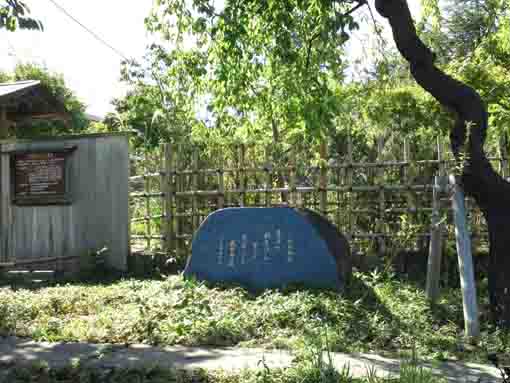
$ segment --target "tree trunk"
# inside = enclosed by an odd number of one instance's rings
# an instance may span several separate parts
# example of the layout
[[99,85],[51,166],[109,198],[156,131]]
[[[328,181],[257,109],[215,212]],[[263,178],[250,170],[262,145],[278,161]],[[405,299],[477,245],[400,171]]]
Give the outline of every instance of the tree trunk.
[[456,121],[450,135],[452,150],[461,167],[461,178],[462,186],[466,194],[473,197],[483,213],[488,224],[490,247],[489,290],[492,314],[499,325],[510,326],[510,278],[504,276],[506,271],[510,272],[510,257],[506,256],[510,249],[510,185],[494,171],[483,150],[488,124],[488,115],[485,105],[475,90],[445,74],[434,65],[435,56],[418,37],[406,0],[375,0],[376,10],[389,21],[398,50],[409,63],[411,72],[417,83],[427,91],[445,107],[456,113]]

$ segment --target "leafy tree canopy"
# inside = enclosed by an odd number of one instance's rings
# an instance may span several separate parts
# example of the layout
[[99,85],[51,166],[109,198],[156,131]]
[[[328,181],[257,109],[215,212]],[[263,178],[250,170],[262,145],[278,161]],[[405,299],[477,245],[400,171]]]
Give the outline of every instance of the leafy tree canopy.
[[66,85],[62,75],[54,73],[43,67],[35,64],[18,64],[12,73],[0,73],[0,81],[7,81],[38,80],[47,87],[53,96],[62,101],[72,120],[68,123],[61,121],[40,121],[33,123],[28,127],[24,127],[20,129],[16,129],[16,136],[25,138],[48,135],[53,135],[77,133],[87,129],[88,123],[85,114],[85,106]]
[[5,28],[9,31],[14,31],[17,29],[42,30],[43,26],[41,22],[29,16],[30,10],[24,1],[18,0],[4,0],[0,2],[0,30]]
[[[153,112],[172,129],[171,135],[176,141],[191,137],[197,140],[233,140],[238,141],[261,140],[272,142],[307,134],[316,135],[322,133],[322,128],[333,130],[340,103],[337,84],[344,81],[343,49],[351,30],[359,27],[352,16],[355,9],[361,5],[357,2],[325,0],[227,1],[220,7],[210,0],[187,1],[183,0],[161,0],[146,21],[147,28],[159,37],[161,43],[151,46],[143,65],[129,65],[124,72],[126,81],[132,84],[134,90],[125,101],[139,106],[150,104],[144,95],[156,98],[161,106]],[[137,129],[145,129],[152,124],[139,124],[140,113],[133,121]]]
[[[319,135],[329,135],[336,144],[335,150],[345,151],[346,134],[357,137],[356,145],[361,151],[359,155],[367,155],[377,136],[398,133],[417,137],[424,143],[432,144],[438,132],[447,136],[452,117],[410,77],[407,65],[396,51],[386,50],[384,57],[377,57],[369,72],[355,81],[347,81],[345,75],[348,63],[344,50],[350,32],[357,27],[357,2],[308,0],[250,1],[228,1],[224,3],[209,1],[160,0],[146,21],[147,28],[159,38],[160,43],[150,46],[143,64],[129,63],[124,67],[123,79],[132,86],[126,97],[115,101],[117,114],[109,119],[111,127],[125,129],[131,128],[139,132],[139,142],[155,146],[160,140],[179,142],[192,140],[204,143],[242,141],[261,141],[291,146]],[[424,10],[419,28],[426,41],[434,46],[446,71],[480,90],[489,105],[492,123],[499,133],[508,126],[508,80],[504,73],[508,72],[508,17],[502,17],[509,0],[449,0],[444,6],[435,0],[423,0]],[[480,32],[475,39],[473,34],[476,29]]]

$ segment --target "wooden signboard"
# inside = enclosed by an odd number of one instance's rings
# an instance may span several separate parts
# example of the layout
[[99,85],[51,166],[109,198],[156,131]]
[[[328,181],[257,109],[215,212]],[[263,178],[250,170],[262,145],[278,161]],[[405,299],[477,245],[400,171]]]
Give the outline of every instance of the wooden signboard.
[[15,153],[12,158],[12,167],[13,199],[15,204],[30,205],[61,204],[70,203],[67,175],[67,161],[70,153],[69,149],[64,151],[52,151]]

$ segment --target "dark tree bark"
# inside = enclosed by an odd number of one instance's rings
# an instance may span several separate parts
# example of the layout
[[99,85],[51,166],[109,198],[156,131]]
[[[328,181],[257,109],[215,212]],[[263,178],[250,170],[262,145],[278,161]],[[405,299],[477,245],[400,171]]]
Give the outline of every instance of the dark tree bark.
[[488,126],[488,115],[486,107],[479,95],[475,90],[445,74],[434,65],[435,56],[418,37],[406,0],[375,0],[377,12],[389,20],[398,50],[409,63],[412,75],[419,85],[425,89],[445,107],[455,113],[456,119],[450,135],[452,150],[457,160],[462,164],[460,180],[465,193],[474,198],[484,215],[488,225],[490,249],[489,289],[491,308],[494,319],[501,325],[510,327],[510,273],[510,256],[507,256],[510,251],[510,184],[494,171],[485,154],[483,148]]

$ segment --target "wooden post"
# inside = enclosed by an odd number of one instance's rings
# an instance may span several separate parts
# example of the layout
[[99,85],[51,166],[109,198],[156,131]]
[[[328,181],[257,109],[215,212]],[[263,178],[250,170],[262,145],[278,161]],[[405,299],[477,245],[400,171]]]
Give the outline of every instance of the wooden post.
[[271,194],[272,184],[272,173],[271,168],[272,168],[270,152],[270,148],[268,146],[265,151],[265,163],[266,179],[265,204],[266,208],[271,206],[272,198]]
[[448,189],[448,182],[446,162],[447,158],[447,151],[441,137],[438,136],[437,141],[438,165],[438,174],[440,178],[440,190],[442,193],[446,193]]
[[[182,207],[182,197],[176,194],[175,199],[175,203],[176,207],[175,212],[175,235],[176,241],[175,243],[176,259],[181,259],[183,252],[183,238],[182,240],[183,228],[182,221],[183,217],[181,216],[184,212],[184,209]],[[176,183],[175,188],[176,192],[184,191],[183,190],[182,158],[181,160],[182,152],[182,146],[183,145],[179,144],[176,151],[175,156],[175,173]]]
[[196,148],[193,151],[193,155],[192,162],[193,170],[191,183],[192,191],[194,192],[192,196],[192,233],[193,235],[198,228],[200,220],[199,213],[199,199],[196,193],[198,190],[199,165],[199,154]]
[[452,205],[455,225],[456,243],[458,256],[460,280],[463,300],[463,306],[465,325],[465,335],[469,338],[477,338],[480,334],[476,289],[474,277],[474,272],[470,241],[470,237],[467,223],[464,196],[461,186],[457,184],[455,178],[452,174],[449,179],[453,191],[452,200]]
[[224,175],[224,164],[223,155],[220,151],[220,153],[218,153],[219,163],[217,171],[218,181],[218,188],[217,209],[224,209],[225,199]]
[[499,150],[501,159],[500,166],[500,173],[502,177],[506,180],[509,176],[509,171],[508,150],[508,141],[506,133],[502,133],[502,136],[500,136],[499,145]]
[[12,216],[11,194],[10,175],[10,162],[9,154],[3,152],[3,145],[0,144],[0,262],[6,262],[15,261],[15,256],[13,253],[12,235],[13,237]]
[[[340,191],[336,191],[336,224],[338,229],[344,232],[343,228],[344,230],[342,223],[341,210],[340,208],[342,199]],[[341,171],[341,169],[337,168],[336,171],[336,184],[337,186],[341,186],[342,182]],[[343,198],[343,201],[345,201],[345,198]]]
[[7,111],[6,106],[0,106],[0,140],[8,138],[9,134],[9,122],[7,119]]
[[440,192],[439,177],[436,176],[433,188],[432,211],[431,234],[429,246],[429,252],[427,268],[426,294],[428,299],[433,302],[435,302],[439,296],[440,291],[439,287],[441,272],[442,244],[442,227],[440,213],[440,202],[439,204]]
[[165,248],[168,258],[172,255],[174,248],[174,226],[175,222],[174,205],[174,179],[173,156],[172,149],[170,144],[164,144],[163,148],[164,154],[164,169],[165,175],[164,179],[165,207],[165,226],[166,230],[165,237]]
[[405,183],[408,188],[406,192],[406,196],[408,208],[409,211],[414,211],[414,208],[416,208],[416,204],[413,193],[410,188],[412,186],[413,182],[412,176],[414,175],[414,169],[412,159],[412,155],[410,149],[410,145],[409,138],[404,138],[404,161],[406,165],[404,169],[404,179]]
[[[377,222],[377,231],[382,234],[385,234],[385,201],[384,178],[384,168],[380,165],[377,170],[377,174],[379,190],[378,198],[379,200],[379,216]],[[382,136],[377,140],[377,161],[379,164],[383,162],[383,158],[382,157],[384,145],[384,140]],[[378,238],[379,250],[379,256],[384,256],[386,252],[386,241],[385,236]]]
[[145,167],[144,165],[145,172],[144,176],[145,180],[145,194],[146,192],[145,200],[146,210],[145,214],[146,232],[146,245],[148,250],[150,251],[151,247],[152,228],[151,219],[151,214],[150,197],[147,196],[151,193],[151,184],[149,174],[151,173],[149,164],[150,156],[148,152],[145,152]]
[[320,146],[320,168],[319,191],[319,201],[320,211],[323,216],[326,217],[328,216],[328,201],[327,197],[328,175],[328,152],[327,143],[326,139],[322,139]]
[[245,158],[246,152],[246,148],[244,144],[241,144],[239,148],[239,173],[241,194],[240,203],[241,206],[244,207],[247,205],[247,198],[246,191],[247,187],[246,168]]
[[290,206],[295,207],[296,207],[297,200],[296,191],[296,176],[297,168],[296,154],[295,150],[291,147],[290,158],[290,168],[289,181],[290,193],[289,197]]
[[353,238],[355,224],[355,220],[353,216],[352,207],[354,202],[353,199],[352,187],[353,185],[353,170],[352,166],[353,160],[353,155],[352,138],[350,133],[348,138],[347,155],[348,167],[346,170],[346,180],[347,186],[351,189],[348,193],[348,209],[347,213],[348,215],[347,219],[348,235],[349,239]]
[[440,215],[440,196],[445,190],[445,168],[443,158],[443,144],[439,135],[436,142],[437,150],[438,174],[434,180],[432,200],[432,217],[429,248],[429,252],[427,268],[427,272],[426,293],[427,297],[430,301],[434,302],[438,299],[440,291],[441,270],[442,256],[443,232],[443,226]]

